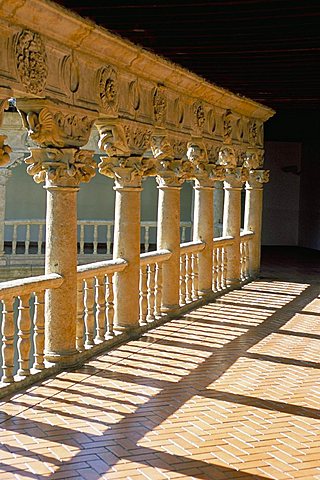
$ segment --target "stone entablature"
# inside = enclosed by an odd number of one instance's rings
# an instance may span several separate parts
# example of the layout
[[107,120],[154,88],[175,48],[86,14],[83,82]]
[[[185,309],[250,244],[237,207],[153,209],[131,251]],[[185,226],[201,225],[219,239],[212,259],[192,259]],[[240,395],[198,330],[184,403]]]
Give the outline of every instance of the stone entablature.
[[[147,146],[154,130],[165,130],[170,137],[178,155],[182,156],[190,137],[202,138],[208,152],[215,151],[218,144],[231,145],[235,148],[251,148],[257,151],[263,147],[263,123],[273,114],[272,110],[207,82],[194,74],[134,45],[56,5],[42,0],[29,0],[20,2],[3,2],[0,6],[0,48],[4,53],[0,74],[0,87],[7,92],[6,96],[25,98],[45,97],[57,103],[82,109],[85,114],[90,111],[104,118],[121,120],[130,148],[140,150]],[[53,30],[47,28],[48,24],[56,26]]]

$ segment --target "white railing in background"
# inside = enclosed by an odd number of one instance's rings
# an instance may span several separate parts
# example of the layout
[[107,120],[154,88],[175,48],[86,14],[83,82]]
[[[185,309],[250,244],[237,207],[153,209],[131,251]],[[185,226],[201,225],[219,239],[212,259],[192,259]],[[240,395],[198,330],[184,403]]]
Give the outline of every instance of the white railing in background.
[[30,375],[34,371],[38,371],[44,369],[44,294],[46,289],[59,288],[63,282],[63,278],[57,274],[49,274],[36,277],[32,277],[0,283],[0,299],[2,303],[1,334],[2,333],[2,379],[3,384],[14,383],[16,374],[19,377],[25,377]]
[[77,271],[77,310],[76,347],[79,352],[96,344],[104,342],[114,336],[113,324],[114,312],[114,304],[113,277],[114,273],[123,271],[127,265],[127,261],[120,259],[99,262],[78,266]]
[[140,325],[145,325],[152,322],[157,318],[161,318],[162,284],[162,263],[168,260],[172,255],[170,251],[166,250],[157,250],[159,251],[141,254],[140,259],[140,285],[139,289],[140,291],[139,296],[140,310],[139,321]]
[[181,243],[180,248],[180,306],[184,305],[193,301],[195,301],[199,298],[198,293],[198,253],[204,249],[205,245],[203,242],[189,242],[187,243]]
[[247,232],[243,231],[245,232],[241,232],[240,239],[240,265],[241,279],[242,281],[246,280],[250,277],[249,260],[249,244],[250,240],[254,237],[254,233],[252,232]]
[[[44,254],[45,242],[45,219],[36,219],[28,220],[24,219],[22,220],[5,220],[5,242],[9,249],[10,255],[35,255],[39,256]],[[104,254],[111,255],[112,251],[114,222],[113,220],[78,220],[78,242],[80,255],[89,254]],[[156,246],[156,239],[157,221],[141,221],[141,244],[143,252],[148,252],[151,245]],[[184,221],[180,223],[181,235],[181,242],[183,243],[187,240],[192,238],[192,222]]]

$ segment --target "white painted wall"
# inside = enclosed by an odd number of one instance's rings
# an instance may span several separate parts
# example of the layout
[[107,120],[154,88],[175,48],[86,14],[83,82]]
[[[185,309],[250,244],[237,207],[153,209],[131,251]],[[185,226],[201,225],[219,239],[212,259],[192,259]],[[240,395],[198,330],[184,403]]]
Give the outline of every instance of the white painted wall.
[[265,163],[264,168],[270,170],[270,182],[264,185],[264,202],[262,240],[262,245],[283,245],[294,246],[299,244],[299,208],[300,186],[300,176],[292,173],[284,172],[282,167],[296,166],[299,172],[301,167],[301,144],[293,142],[266,142],[265,147]]

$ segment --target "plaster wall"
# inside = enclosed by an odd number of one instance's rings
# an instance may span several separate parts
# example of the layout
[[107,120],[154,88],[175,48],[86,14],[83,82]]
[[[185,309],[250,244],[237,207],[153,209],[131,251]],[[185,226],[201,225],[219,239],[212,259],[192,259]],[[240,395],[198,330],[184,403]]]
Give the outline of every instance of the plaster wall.
[[265,142],[265,163],[264,168],[270,170],[270,182],[264,185],[264,191],[263,221],[262,236],[262,245],[283,245],[294,246],[299,244],[299,213],[300,191],[300,175],[293,173],[283,171],[283,168],[294,166],[299,174],[301,167],[301,144],[296,142]]
[[320,250],[320,191],[319,187],[320,169],[320,154],[318,145],[314,143],[310,142],[303,145],[302,156],[301,182],[300,193],[300,207],[299,230],[299,244],[304,247]]

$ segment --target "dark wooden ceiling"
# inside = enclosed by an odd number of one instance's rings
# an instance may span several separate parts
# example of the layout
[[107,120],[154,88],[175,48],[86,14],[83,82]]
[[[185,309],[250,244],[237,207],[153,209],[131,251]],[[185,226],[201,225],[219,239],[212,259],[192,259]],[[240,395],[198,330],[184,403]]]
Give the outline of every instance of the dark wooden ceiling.
[[138,0],[57,0],[58,3],[110,30],[193,71],[212,82],[268,105],[278,110],[297,109],[315,109],[320,107],[320,1],[284,0],[226,0],[222,1],[192,0],[153,1]]

